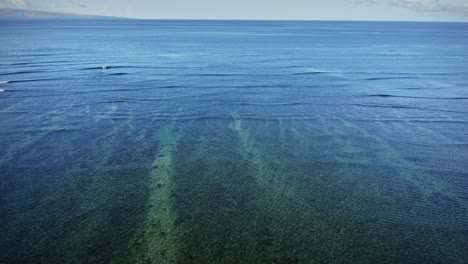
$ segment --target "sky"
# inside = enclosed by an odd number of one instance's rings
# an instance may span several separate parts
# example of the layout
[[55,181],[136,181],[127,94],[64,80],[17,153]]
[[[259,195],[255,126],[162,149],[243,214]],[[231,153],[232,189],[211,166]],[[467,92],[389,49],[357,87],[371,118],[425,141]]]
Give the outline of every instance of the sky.
[[315,0],[164,0],[39,0],[0,0],[0,8],[14,8],[61,12],[97,15],[118,16],[125,17],[155,19],[260,19],[311,20],[390,20],[413,21],[468,21],[468,0],[323,0],[319,1]]

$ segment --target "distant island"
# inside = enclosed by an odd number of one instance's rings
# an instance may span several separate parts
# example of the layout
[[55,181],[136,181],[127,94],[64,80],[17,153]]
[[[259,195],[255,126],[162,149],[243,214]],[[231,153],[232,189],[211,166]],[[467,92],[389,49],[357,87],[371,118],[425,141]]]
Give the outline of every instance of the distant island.
[[67,13],[53,12],[33,10],[17,9],[10,9],[0,8],[0,20],[97,20],[120,19],[129,19],[127,18],[106,16],[87,15]]

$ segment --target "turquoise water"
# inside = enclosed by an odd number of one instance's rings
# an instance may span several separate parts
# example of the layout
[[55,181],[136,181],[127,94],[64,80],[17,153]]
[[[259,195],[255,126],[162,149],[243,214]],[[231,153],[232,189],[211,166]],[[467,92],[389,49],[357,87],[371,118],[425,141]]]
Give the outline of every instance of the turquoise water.
[[468,54],[468,24],[458,23],[235,21],[127,21],[1,22],[0,32],[0,263],[468,263]]

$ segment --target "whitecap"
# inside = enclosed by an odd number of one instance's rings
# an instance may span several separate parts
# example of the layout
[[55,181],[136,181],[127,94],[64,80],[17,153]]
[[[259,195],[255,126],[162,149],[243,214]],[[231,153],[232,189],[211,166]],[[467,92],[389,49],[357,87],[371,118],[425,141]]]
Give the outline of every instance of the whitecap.
[[308,68],[304,68],[304,72],[307,73],[334,73],[331,71],[322,69],[314,68],[306,67]]
[[5,90],[4,89],[0,89],[0,92],[5,92]]
[[337,73],[335,72],[334,72],[326,70],[314,68],[302,68],[301,71],[294,73],[297,75],[301,75],[318,74],[328,74]]
[[0,81],[0,84],[5,84],[10,83],[10,81]]

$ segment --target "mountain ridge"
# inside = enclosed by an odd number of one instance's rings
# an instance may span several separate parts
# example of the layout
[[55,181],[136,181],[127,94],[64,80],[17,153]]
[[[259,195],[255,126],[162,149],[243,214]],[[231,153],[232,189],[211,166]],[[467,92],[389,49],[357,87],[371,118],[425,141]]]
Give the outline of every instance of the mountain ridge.
[[0,20],[100,20],[123,19],[129,19],[131,18],[117,17],[108,16],[90,15],[69,13],[55,12],[35,10],[23,9],[0,8]]

